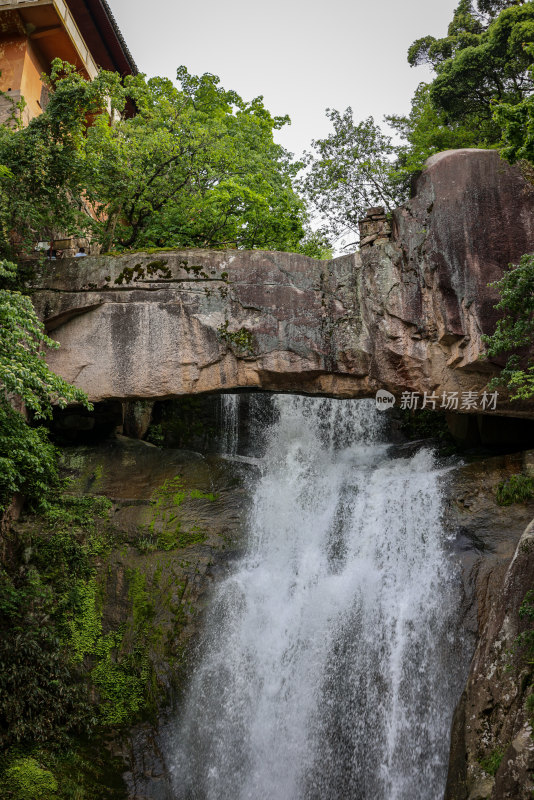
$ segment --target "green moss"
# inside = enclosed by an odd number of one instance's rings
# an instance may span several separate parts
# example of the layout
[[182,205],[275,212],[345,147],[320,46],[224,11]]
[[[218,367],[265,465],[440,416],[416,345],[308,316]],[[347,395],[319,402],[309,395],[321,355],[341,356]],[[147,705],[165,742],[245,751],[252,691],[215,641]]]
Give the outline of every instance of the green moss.
[[55,777],[49,770],[43,769],[33,757],[18,758],[5,770],[5,782],[13,800],[52,800],[57,797],[58,783]]
[[138,264],[133,267],[125,267],[114,281],[114,285],[121,285],[124,283],[133,283],[150,278],[170,279],[172,276],[171,270],[167,265],[167,261],[161,260],[154,260],[146,265]]
[[483,770],[489,775],[494,776],[497,772],[504,756],[504,750],[500,748],[496,748],[486,757],[479,762]]
[[150,646],[153,636],[151,629],[154,616],[154,603],[148,590],[146,577],[139,569],[128,572],[129,598],[132,607],[126,625],[104,634],[102,628],[102,605],[101,590],[95,579],[78,583],[75,588],[76,599],[75,612],[68,622],[68,646],[73,661],[80,664],[86,657],[93,665],[90,673],[91,681],[98,694],[98,713],[100,722],[106,726],[115,726],[131,722],[149,705],[151,669],[149,654]]
[[507,481],[499,482],[496,492],[496,499],[498,504],[502,506],[508,506],[513,504],[526,502],[534,497],[534,479],[528,476],[521,474],[513,474]]
[[132,653],[120,654],[124,635],[120,632],[114,632],[100,638],[96,647],[98,662],[91,672],[91,679],[98,691],[100,699],[100,718],[103,724],[112,726],[121,725],[134,720],[137,714],[145,708],[147,702],[146,690],[150,669],[147,649],[140,646]]
[[235,331],[229,331],[229,322],[227,321],[217,329],[217,334],[219,339],[232,345],[239,351],[252,356],[254,352],[254,337],[251,331],[243,327]]
[[203,499],[212,502],[216,501],[220,495],[210,492],[208,493],[193,489],[189,495],[190,499]]
[[96,580],[92,579],[86,582],[78,581],[74,588],[76,613],[67,621],[68,635],[68,646],[72,654],[72,661],[81,663],[86,655],[94,652],[96,644],[102,634],[102,610],[101,595]]
[[151,500],[152,518],[147,527],[148,535],[143,537],[138,543],[138,548],[145,553],[157,549],[168,551],[179,548],[184,548],[203,543],[207,537],[207,533],[197,525],[192,525],[186,529],[179,515],[179,509],[186,500],[207,500],[214,503],[218,496],[210,492],[203,492],[197,489],[187,491],[184,486],[183,478],[179,475],[166,481],[154,491]]

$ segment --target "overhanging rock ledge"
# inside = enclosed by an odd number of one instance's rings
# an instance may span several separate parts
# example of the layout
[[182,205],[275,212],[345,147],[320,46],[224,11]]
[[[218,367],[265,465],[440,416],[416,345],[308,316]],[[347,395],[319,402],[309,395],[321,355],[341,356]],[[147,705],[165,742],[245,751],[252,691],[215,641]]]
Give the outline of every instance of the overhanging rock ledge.
[[[205,392],[256,389],[328,395],[338,397],[370,397],[381,387],[398,395],[402,391],[433,393],[482,391],[498,365],[482,360],[482,334],[494,331],[497,291],[488,284],[500,278],[509,263],[516,263],[524,253],[534,252],[534,187],[525,180],[519,168],[502,161],[497,152],[488,150],[456,150],[433,156],[416,182],[414,197],[392,214],[390,235],[372,238],[359,252],[329,261],[317,261],[298,254],[262,251],[190,250],[103,256],[48,263],[33,281],[35,307],[61,348],[48,354],[50,368],[86,391],[92,401],[166,398]],[[534,404],[503,403],[499,413],[534,417]]]

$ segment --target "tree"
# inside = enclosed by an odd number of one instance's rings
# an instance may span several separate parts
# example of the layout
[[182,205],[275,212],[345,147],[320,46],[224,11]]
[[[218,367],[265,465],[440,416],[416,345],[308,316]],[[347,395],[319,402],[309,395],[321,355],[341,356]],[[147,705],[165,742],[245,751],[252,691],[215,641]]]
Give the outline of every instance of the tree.
[[512,399],[526,399],[534,396],[534,364],[525,349],[531,349],[534,333],[534,255],[524,255],[518,265],[511,265],[502,278],[494,284],[500,293],[500,301],[495,307],[502,312],[502,318],[498,321],[495,332],[490,336],[483,337],[487,347],[486,356],[493,357],[506,353],[511,353],[500,378],[513,392]]
[[411,45],[408,51],[408,61],[411,67],[422,64],[430,64],[436,71],[439,65],[452,58],[462,49],[479,42],[479,37],[483,30],[483,25],[476,17],[473,11],[471,0],[461,0],[448,27],[448,35],[440,40],[428,35],[417,40]]
[[392,211],[404,198],[403,188],[398,180],[393,161],[395,150],[390,138],[384,134],[371,117],[359,123],[354,123],[352,110],[349,106],[343,114],[336,110],[327,109],[327,116],[335,129],[328,137],[311,142],[316,153],[306,152],[304,159],[307,170],[300,182],[301,191],[331,235],[337,238],[351,233],[351,237],[359,236],[358,222],[364,215],[366,207],[380,205]]
[[433,154],[451,149],[481,146],[480,128],[474,128],[462,122],[452,121],[444,112],[436,108],[430,97],[431,84],[420,83],[412,100],[410,114],[406,116],[390,115],[385,118],[392,128],[396,130],[405,143],[397,147],[397,167],[399,180],[409,181],[410,176],[422,168],[426,160]]
[[48,440],[47,431],[43,428],[31,428],[20,412],[14,409],[13,403],[23,404],[37,419],[51,417],[53,402],[64,408],[70,402],[82,403],[89,407],[85,393],[69,384],[50,370],[45,361],[45,348],[57,348],[59,344],[47,337],[28,297],[13,289],[17,278],[17,267],[12,263],[0,261],[0,387],[0,515],[16,492],[25,492],[30,502],[44,501],[49,492],[58,482],[55,450]]
[[85,160],[84,143],[89,119],[108,114],[107,107],[108,98],[122,104],[120,79],[116,74],[102,72],[94,82],[85,81],[71,66],[55,61],[50,84],[57,89],[52,93],[49,108],[25,128],[8,123],[0,127],[0,162],[6,169],[0,176],[0,224],[2,235],[0,242],[0,253],[7,257],[13,255],[11,244],[13,237],[18,249],[31,250],[37,240],[53,238],[58,231],[80,233],[93,222],[85,195],[87,164]]
[[452,119],[462,121],[475,121],[484,125],[486,138],[496,143],[500,137],[500,130],[493,120],[493,104],[498,103],[518,104],[533,91],[534,86],[529,68],[532,63],[532,54],[524,45],[534,41],[534,3],[530,3],[505,9],[490,24],[486,30],[480,33],[470,45],[461,48],[450,58],[437,67],[437,76],[431,87],[431,98],[435,105],[447,113]]
[[527,43],[534,40],[534,2],[525,3],[518,0],[479,0],[475,7],[471,0],[461,0],[455,12],[446,37],[439,39],[428,35],[413,43],[408,52],[408,61],[413,66],[424,63],[432,65],[436,78],[429,84],[421,83],[414,94],[410,115],[385,117],[406,142],[398,150],[399,178],[407,178],[422,167],[429,156],[443,150],[467,147],[498,147],[510,121],[509,134],[515,126],[515,138],[521,126],[528,118],[529,98],[534,84],[530,67],[534,57]]
[[[501,148],[500,146],[501,155],[512,163],[519,161],[525,161],[534,164],[534,96],[530,95],[517,104],[507,103],[497,104],[494,108],[494,116],[502,131]],[[534,62],[534,45],[524,45],[533,62]],[[531,79],[534,83],[534,66],[530,67]]]
[[[18,231],[21,237],[29,229],[33,240],[60,228],[70,232],[89,228],[106,249],[200,246],[228,246],[296,250],[305,235],[306,214],[303,203],[291,185],[299,166],[273,138],[273,133],[289,121],[287,117],[272,117],[259,96],[246,103],[236,92],[223,90],[216,75],[191,76],[183,66],[178,71],[179,89],[169,79],[128,76],[122,86],[117,75],[102,71],[93,82],[86,81],[70,66],[56,60],[51,79],[52,96],[46,111],[23,131],[5,127],[0,136],[0,160],[11,169],[11,176],[0,177],[0,188],[9,200],[3,228]],[[132,118],[122,116],[127,102],[134,102],[138,113]]]

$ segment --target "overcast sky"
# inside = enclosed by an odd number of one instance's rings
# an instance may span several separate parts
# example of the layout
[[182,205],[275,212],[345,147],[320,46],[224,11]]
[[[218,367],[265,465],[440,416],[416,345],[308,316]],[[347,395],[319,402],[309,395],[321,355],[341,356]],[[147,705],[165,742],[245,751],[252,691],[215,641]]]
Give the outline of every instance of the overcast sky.
[[327,107],[343,110],[350,105],[357,121],[372,114],[378,122],[387,113],[408,113],[412,93],[419,82],[428,79],[429,73],[424,67],[410,68],[406,60],[407,49],[415,39],[428,34],[444,36],[458,0],[290,0],[266,0],[260,3],[249,0],[209,0],[181,2],[174,0],[108,0],[139,69],[150,76],[161,75],[175,79],[177,66],[183,64],[194,74],[210,72],[220,76],[223,87],[235,90],[247,101],[262,93],[267,108],[275,115],[289,114],[293,123],[277,135],[277,140],[297,155],[310,146],[311,139],[325,136],[331,128],[323,113]]

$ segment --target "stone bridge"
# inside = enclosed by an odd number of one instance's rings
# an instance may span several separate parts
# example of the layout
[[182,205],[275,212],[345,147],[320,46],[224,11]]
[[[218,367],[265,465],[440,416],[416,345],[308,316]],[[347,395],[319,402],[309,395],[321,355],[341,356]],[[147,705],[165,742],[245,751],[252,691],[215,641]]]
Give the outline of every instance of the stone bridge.
[[[497,292],[487,284],[500,278],[508,264],[534,249],[534,188],[523,177],[519,168],[503,163],[495,151],[457,150],[433,156],[415,183],[414,196],[387,221],[379,209],[372,209],[362,224],[361,252],[324,262],[296,254],[263,251],[205,250],[135,253],[50,262],[35,279],[33,301],[46,326],[62,347],[47,356],[51,368],[87,392],[92,401],[168,398],[207,392],[257,389],[347,397],[370,397],[381,387],[398,395],[403,391],[431,393],[481,391],[496,371],[496,364],[479,359],[484,348],[480,336],[495,329]],[[500,401],[498,413],[533,416],[531,406]]]

